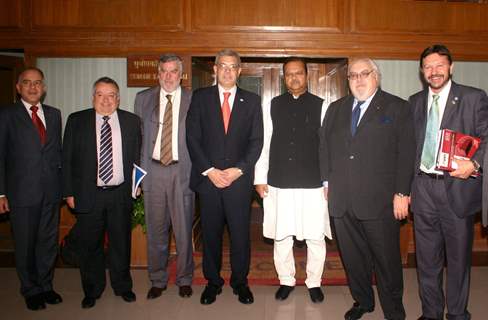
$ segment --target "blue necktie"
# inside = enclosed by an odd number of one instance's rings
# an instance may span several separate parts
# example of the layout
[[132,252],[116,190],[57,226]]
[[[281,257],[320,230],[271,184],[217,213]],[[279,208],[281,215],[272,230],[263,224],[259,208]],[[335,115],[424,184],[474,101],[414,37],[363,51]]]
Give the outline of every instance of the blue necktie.
[[356,132],[360,116],[361,112],[361,108],[359,107],[366,101],[357,101],[357,103],[352,112],[351,123],[351,132],[352,136],[354,136]]
[[98,177],[107,185],[113,177],[113,161],[112,138],[112,133],[110,125],[107,120],[111,119],[107,116],[103,117],[104,122],[101,128],[100,143],[99,166],[99,172]]

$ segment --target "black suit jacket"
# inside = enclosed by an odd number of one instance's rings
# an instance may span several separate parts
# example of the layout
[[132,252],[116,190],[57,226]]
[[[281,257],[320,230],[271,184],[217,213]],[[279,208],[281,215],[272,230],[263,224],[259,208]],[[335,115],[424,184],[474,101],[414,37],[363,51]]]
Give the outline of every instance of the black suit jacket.
[[[75,200],[75,211],[79,213],[89,212],[93,208],[95,201],[95,196],[97,185],[97,171],[98,165],[96,135],[96,114],[94,108],[81,111],[70,114],[66,125],[63,144],[63,197],[74,196]],[[120,201],[130,200],[131,195],[132,173],[134,163],[138,163],[140,154],[141,138],[140,119],[135,114],[119,109],[117,110],[121,132],[123,159],[124,182],[121,186],[127,194],[127,198]]]
[[227,134],[225,134],[218,90],[217,86],[196,90],[193,94],[186,122],[188,148],[192,162],[192,171],[190,181],[190,187],[195,191],[203,193],[213,187],[208,178],[202,175],[204,171],[212,167],[223,169],[234,167],[242,169],[244,175],[234,182],[248,187],[252,185],[254,173],[254,166],[260,154],[263,143],[263,130],[262,111],[260,97],[253,93],[237,88],[236,96],[233,105]]
[[[486,138],[488,134],[488,99],[485,92],[479,89],[452,83],[441,124],[441,129],[448,129],[474,136],[481,137],[481,143],[479,149],[472,158],[477,161],[482,165],[487,142]],[[463,217],[474,214],[481,209],[482,181],[481,177],[464,179],[452,178],[448,173],[444,173],[444,178],[445,189],[451,206],[456,215]],[[428,88],[411,96],[409,100],[413,108],[415,128],[415,135],[417,144],[416,153],[415,170],[418,174],[420,170],[420,162],[425,135],[428,105]],[[412,212],[418,210],[415,198],[415,193],[412,196]]]
[[45,145],[41,145],[39,134],[23,104],[19,101],[13,105],[0,108],[0,194],[6,195],[11,206],[31,206],[40,203],[43,197],[50,202],[61,201],[61,114],[59,110],[47,105],[42,105],[46,123],[47,139]]
[[350,131],[352,110],[354,98],[350,95],[343,98],[331,104],[328,110],[321,129],[320,159],[322,180],[329,183],[329,212],[332,217],[341,217],[346,211],[351,210],[360,219],[377,219],[393,214],[392,205],[393,197],[395,193],[409,194],[413,170],[415,145],[411,110],[407,102],[397,97],[378,89],[360,122],[355,136],[353,138]]

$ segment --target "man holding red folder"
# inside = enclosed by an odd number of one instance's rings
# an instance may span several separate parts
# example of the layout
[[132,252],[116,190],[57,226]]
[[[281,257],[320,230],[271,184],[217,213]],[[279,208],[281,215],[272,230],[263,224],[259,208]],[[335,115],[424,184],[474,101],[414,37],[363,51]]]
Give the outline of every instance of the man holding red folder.
[[[420,57],[420,69],[427,85],[426,89],[411,96],[409,100],[413,108],[416,140],[417,144],[414,181],[412,186],[411,207],[414,214],[414,224],[420,297],[422,302],[422,316],[418,319],[443,319],[444,307],[447,303],[447,319],[471,319],[467,309],[473,235],[474,214],[481,210],[481,178],[469,177],[478,171],[483,162],[488,132],[488,98],[483,90],[457,84],[451,80],[453,67],[451,55],[448,49],[442,45],[434,45],[425,49]],[[479,148],[470,160],[456,160],[457,169],[451,172],[444,172],[436,169],[437,136],[440,129],[448,129],[472,136],[481,137],[481,142]],[[447,274],[446,293],[443,292],[443,269],[445,260],[447,264]]]

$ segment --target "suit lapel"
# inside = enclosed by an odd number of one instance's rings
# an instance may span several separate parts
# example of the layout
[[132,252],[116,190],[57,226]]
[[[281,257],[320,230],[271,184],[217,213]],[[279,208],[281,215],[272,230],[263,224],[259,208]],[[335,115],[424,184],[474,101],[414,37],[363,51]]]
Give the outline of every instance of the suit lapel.
[[49,145],[47,144],[52,140],[53,130],[55,126],[54,120],[55,121],[54,117],[54,113],[49,109],[45,107],[43,107],[43,109],[46,125],[46,141],[45,145]]
[[[223,121],[220,99],[219,94],[218,87],[219,86],[215,85],[212,93],[211,96],[210,106],[211,108],[210,112],[214,114],[212,117],[216,119],[218,119],[217,124],[217,130],[223,134],[221,135],[225,135],[225,131]],[[232,109],[231,116],[231,120],[229,123],[229,130],[231,126],[232,116],[233,110]]]
[[160,124],[160,87],[158,87],[153,91],[153,95],[151,101],[152,104],[150,105],[151,111],[150,117],[151,129],[151,134],[150,136],[152,137],[151,141],[151,155],[152,155],[159,130]]
[[227,135],[229,135],[234,131],[237,124],[238,123],[239,123],[238,119],[241,117],[243,112],[244,112],[245,106],[244,107],[245,102],[244,98],[242,96],[242,92],[240,88],[237,88],[236,93],[234,100],[230,117],[228,130]]
[[41,143],[39,134],[37,130],[32,121],[32,119],[29,114],[24,105],[21,101],[20,101],[15,104],[15,111],[17,120],[22,124],[29,128],[30,134],[34,135],[36,140],[39,144],[40,145]]
[[123,158],[123,163],[126,164],[127,162],[128,156],[127,152],[128,150],[128,146],[127,144],[129,132],[127,131],[129,127],[129,125],[125,116],[125,114],[121,110],[117,109],[117,116],[118,116],[121,135],[122,152]]
[[[359,134],[363,127],[367,125],[372,119],[374,119],[377,113],[381,112],[381,111],[383,107],[382,102],[383,104],[383,94],[381,90],[382,89],[378,89],[375,95],[371,101],[368,107],[363,116],[360,120],[356,133],[356,137]],[[351,113],[352,115],[352,111],[351,109]]]
[[87,129],[88,130],[81,131],[84,133],[78,133],[81,134],[86,135],[85,138],[88,143],[88,145],[87,152],[93,153],[87,157],[89,158],[87,159],[93,159],[95,160],[96,168],[98,168],[98,152],[96,136],[96,113],[94,109],[91,109],[86,123]]
[[441,128],[446,128],[449,121],[460,100],[459,92],[457,84],[453,82],[451,82],[451,86],[449,94],[446,103],[442,120],[441,124]]

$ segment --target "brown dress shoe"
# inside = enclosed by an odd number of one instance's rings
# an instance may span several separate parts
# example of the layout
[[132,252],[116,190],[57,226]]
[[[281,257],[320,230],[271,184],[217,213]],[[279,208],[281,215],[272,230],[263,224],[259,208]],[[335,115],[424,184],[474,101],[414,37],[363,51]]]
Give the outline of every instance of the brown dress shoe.
[[163,288],[155,287],[151,287],[147,294],[147,299],[154,299],[160,297],[163,291],[165,291],[167,287],[165,285]]
[[191,286],[184,285],[179,287],[179,296],[182,297],[188,297],[192,296],[193,291]]

